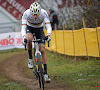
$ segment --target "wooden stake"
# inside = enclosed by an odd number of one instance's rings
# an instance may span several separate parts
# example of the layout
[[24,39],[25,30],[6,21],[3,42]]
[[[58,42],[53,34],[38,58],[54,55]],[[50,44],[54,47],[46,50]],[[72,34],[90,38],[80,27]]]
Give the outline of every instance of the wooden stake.
[[63,24],[63,30],[65,30],[65,24]]
[[74,52],[75,62],[76,60],[75,49],[75,44],[74,35],[75,25],[73,21],[72,24],[73,22],[72,26],[73,24],[72,28],[73,27],[72,31],[73,39],[73,46]]
[[65,41],[64,36],[65,24],[63,26],[63,41],[64,53],[65,55]]
[[55,24],[55,30],[57,30],[57,24]]
[[98,32],[97,28],[98,26],[98,19],[95,19],[96,23],[96,33],[98,46],[99,56],[100,58],[100,50],[99,43]]
[[82,18],[83,23],[83,27],[86,28],[86,24],[85,17]]
[[89,61],[89,58],[87,48],[86,38],[85,33],[84,26],[83,28],[84,38],[85,41],[86,53]]

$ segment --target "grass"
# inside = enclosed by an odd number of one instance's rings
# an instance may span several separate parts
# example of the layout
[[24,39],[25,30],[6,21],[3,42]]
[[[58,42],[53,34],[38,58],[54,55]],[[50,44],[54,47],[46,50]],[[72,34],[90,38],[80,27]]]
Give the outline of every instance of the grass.
[[[48,66],[48,73],[51,79],[52,80],[56,82],[62,82],[67,84],[70,88],[70,90],[100,90],[100,59],[96,60],[96,58],[91,57],[90,60],[88,60],[84,57],[77,57],[75,62],[75,58],[71,56],[70,57],[68,56],[58,54],[53,52],[47,51],[46,52],[46,53],[48,61],[47,60]],[[9,89],[11,90],[11,88],[16,88],[13,90],[19,90],[20,87],[20,90],[26,90],[26,88],[24,88],[21,84],[14,82],[11,81],[4,77],[0,75],[0,90],[9,90]],[[15,53],[15,51],[11,52],[6,52],[0,53],[0,62],[1,62],[6,58],[7,58],[12,55],[18,53],[23,52],[23,50],[18,49],[17,48]],[[24,61],[22,64],[22,66],[25,70],[25,75],[26,73],[29,77],[33,76],[32,74],[32,70],[31,70],[27,68],[27,64],[28,62],[26,57],[25,63]]]
[[0,75],[0,90],[27,90],[24,86],[18,83],[11,81],[4,77],[5,76]]
[[49,52],[47,52],[48,62],[48,72],[52,80],[60,82],[65,82],[66,84],[70,86],[71,90],[100,90],[100,60],[96,60],[95,58],[91,58],[89,61],[84,58],[82,60],[81,57],[78,57],[76,62],[74,59],[74,57],[67,58],[63,55],[58,54]]
[[[0,90],[27,90],[27,88],[26,88],[21,84],[8,79],[9,78],[7,78],[0,73]],[[4,61],[5,60],[9,57],[13,55],[24,51],[22,49],[18,49],[16,50],[6,50],[2,52],[1,50],[0,55],[0,62]]]

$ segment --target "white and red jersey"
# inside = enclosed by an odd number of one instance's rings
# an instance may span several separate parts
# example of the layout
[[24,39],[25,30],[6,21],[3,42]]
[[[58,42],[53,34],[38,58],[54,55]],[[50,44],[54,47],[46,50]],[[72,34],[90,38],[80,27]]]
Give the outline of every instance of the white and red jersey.
[[52,30],[50,22],[48,16],[47,12],[43,9],[41,9],[40,13],[37,19],[34,19],[34,18],[31,13],[30,10],[31,9],[27,9],[24,13],[22,17],[22,29],[21,30],[22,36],[25,36],[26,35],[26,31],[27,25],[35,28],[43,27],[44,23],[46,25],[47,31],[47,35],[51,35]]

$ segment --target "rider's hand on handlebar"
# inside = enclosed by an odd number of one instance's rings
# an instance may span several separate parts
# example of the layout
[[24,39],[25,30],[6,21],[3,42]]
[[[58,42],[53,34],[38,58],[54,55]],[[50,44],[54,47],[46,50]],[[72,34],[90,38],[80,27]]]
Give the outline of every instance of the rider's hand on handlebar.
[[48,35],[48,37],[47,42],[51,40],[50,35]]
[[27,41],[26,37],[23,37],[22,45],[23,44],[24,46],[27,42]]
[[24,46],[27,42],[27,39],[23,39],[22,43]]
[[25,37],[24,39],[24,43],[26,44],[27,43],[27,39]]

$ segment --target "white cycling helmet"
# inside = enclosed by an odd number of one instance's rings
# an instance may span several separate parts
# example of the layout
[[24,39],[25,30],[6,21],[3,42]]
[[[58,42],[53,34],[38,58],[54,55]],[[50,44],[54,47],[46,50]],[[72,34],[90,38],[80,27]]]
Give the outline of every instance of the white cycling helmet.
[[30,6],[30,10],[32,14],[38,14],[39,16],[39,14],[41,10],[41,9],[40,5],[36,2],[32,3]]

